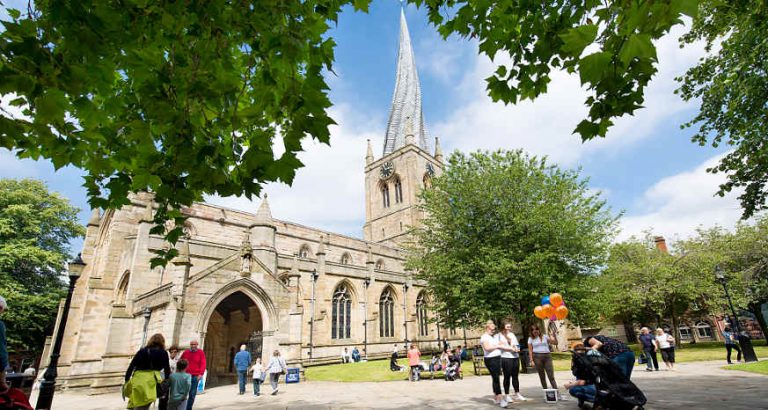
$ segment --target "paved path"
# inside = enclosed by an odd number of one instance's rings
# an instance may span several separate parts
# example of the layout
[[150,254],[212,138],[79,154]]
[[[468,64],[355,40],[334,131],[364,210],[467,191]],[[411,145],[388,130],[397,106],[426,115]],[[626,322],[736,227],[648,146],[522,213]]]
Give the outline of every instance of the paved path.
[[[195,409],[250,409],[254,408],[321,409],[375,408],[398,409],[429,408],[452,409],[477,408],[498,408],[492,404],[490,377],[471,377],[459,381],[425,380],[415,383],[404,381],[372,383],[303,382],[280,387],[279,395],[255,397],[248,394],[239,397],[236,385],[213,388],[197,399]],[[744,372],[721,370],[722,362],[681,363],[677,372],[646,372],[640,367],[635,368],[633,379],[649,399],[646,409],[768,409],[768,376]],[[53,409],[100,410],[123,409],[125,405],[117,394],[94,396],[72,393],[56,393]],[[555,405],[544,403],[537,374],[521,375],[521,393],[530,398],[528,402],[510,405],[510,408],[529,409],[577,409],[575,401],[561,402]],[[562,384],[571,379],[569,372],[557,372],[558,383]],[[270,386],[263,386],[268,393]]]

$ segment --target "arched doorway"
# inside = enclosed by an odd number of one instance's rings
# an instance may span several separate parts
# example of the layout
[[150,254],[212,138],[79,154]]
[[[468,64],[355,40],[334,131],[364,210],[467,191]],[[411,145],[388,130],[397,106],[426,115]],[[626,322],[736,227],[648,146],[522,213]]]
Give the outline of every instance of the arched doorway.
[[206,353],[208,370],[207,385],[212,387],[219,385],[237,383],[236,370],[233,367],[233,357],[241,345],[245,343],[253,358],[261,356],[262,348],[262,334],[264,323],[262,313],[254,301],[247,295],[239,290],[226,297],[218,303],[211,314],[205,335],[204,349]]

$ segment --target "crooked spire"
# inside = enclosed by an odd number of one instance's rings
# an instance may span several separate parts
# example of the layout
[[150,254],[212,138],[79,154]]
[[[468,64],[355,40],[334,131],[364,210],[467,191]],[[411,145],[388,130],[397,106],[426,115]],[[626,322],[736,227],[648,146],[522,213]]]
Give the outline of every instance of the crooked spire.
[[427,134],[424,124],[421,101],[421,91],[410,37],[403,9],[401,7],[399,45],[397,69],[395,87],[384,146],[383,154],[386,155],[406,145],[406,132],[413,133],[414,143],[428,152]]

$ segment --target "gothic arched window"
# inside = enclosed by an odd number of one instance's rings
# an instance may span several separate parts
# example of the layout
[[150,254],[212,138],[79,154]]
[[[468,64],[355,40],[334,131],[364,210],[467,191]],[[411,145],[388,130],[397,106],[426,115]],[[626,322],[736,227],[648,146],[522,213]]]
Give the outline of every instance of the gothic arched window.
[[399,203],[403,202],[402,185],[399,177],[398,176],[395,180],[394,184],[395,192],[395,203]]
[[346,339],[351,337],[351,294],[346,285],[347,284],[341,284],[336,289],[333,296],[332,305],[332,309],[331,326],[332,324],[331,335],[332,339]]
[[394,337],[394,300],[392,296],[392,290],[388,286],[382,293],[379,302],[380,337]]
[[375,264],[375,268],[376,270],[380,270],[384,269],[385,265],[383,260],[381,259],[379,259]]
[[116,291],[115,304],[118,305],[125,305],[126,303],[128,289],[130,278],[130,271],[126,270],[123,274],[121,279],[117,287]]
[[299,258],[301,258],[306,259],[310,257],[311,251],[308,245],[305,244],[300,247],[299,254],[298,253]]
[[380,187],[382,195],[383,207],[387,209],[390,205],[389,188],[387,183],[382,183]]
[[340,262],[343,265],[349,265],[351,262],[351,257],[349,253],[345,252],[341,257]]
[[428,321],[426,305],[426,299],[423,291],[417,296],[416,306],[417,320],[419,331],[419,336],[427,336],[429,332],[428,327]]

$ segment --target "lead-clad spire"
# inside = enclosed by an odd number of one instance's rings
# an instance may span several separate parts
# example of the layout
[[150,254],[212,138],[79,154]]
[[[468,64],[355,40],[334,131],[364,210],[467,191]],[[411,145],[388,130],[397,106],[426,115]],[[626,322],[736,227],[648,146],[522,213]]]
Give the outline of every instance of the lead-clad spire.
[[428,151],[427,134],[424,124],[421,103],[421,92],[411,42],[403,9],[401,7],[399,46],[396,82],[384,146],[383,154],[386,155],[398,149],[406,144],[406,130],[413,132],[415,141],[421,148]]

